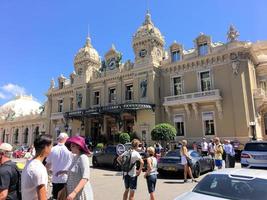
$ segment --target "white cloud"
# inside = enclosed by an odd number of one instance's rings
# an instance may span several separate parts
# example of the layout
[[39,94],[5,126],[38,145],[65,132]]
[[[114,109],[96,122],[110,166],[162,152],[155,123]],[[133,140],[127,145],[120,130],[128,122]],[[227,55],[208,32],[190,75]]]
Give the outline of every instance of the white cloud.
[[13,95],[11,96],[21,95],[25,95],[26,93],[26,92],[25,88],[17,85],[15,84],[9,83],[1,87],[1,90],[5,93]]
[[11,83],[7,83],[9,84],[6,84],[2,86],[0,86],[0,100],[3,100],[0,103],[1,104],[13,98],[17,95],[26,95],[26,90],[25,88],[18,85]]
[[6,99],[7,98],[6,95],[1,92],[0,93],[0,99]]

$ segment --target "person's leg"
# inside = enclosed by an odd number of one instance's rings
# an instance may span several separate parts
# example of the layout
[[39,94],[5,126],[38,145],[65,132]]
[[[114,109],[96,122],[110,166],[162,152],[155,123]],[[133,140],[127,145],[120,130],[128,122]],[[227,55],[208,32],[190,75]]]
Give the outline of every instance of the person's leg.
[[129,180],[130,180],[129,183],[130,191],[129,200],[134,200],[134,197],[135,191],[137,187],[137,176],[133,177],[130,177]]
[[187,169],[187,164],[184,164],[184,182],[188,181],[187,180],[187,172],[188,174]]
[[149,191],[150,193],[150,200],[155,200],[155,192],[154,194],[155,190],[157,178],[157,175],[152,175],[151,180],[151,186]]
[[193,182],[194,180],[194,178],[192,174],[192,170],[190,166],[188,166],[188,171],[189,175],[192,180]]
[[128,198],[129,189],[130,183],[130,178],[127,174],[125,177],[124,175],[124,180],[125,190],[123,196],[123,200],[127,200]]

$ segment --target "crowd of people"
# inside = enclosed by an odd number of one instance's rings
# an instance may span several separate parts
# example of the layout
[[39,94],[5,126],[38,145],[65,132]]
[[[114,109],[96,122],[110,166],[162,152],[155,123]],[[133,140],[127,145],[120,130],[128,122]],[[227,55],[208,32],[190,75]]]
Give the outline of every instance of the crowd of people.
[[[0,199],[15,200],[47,200],[48,173],[52,173],[52,199],[67,200],[93,200],[93,191],[90,182],[89,156],[90,152],[83,137],[79,136],[68,137],[67,133],[60,133],[57,139],[57,145],[52,147],[53,141],[51,135],[42,135],[36,138],[34,142],[34,156],[28,160],[21,174],[17,165],[11,161],[12,151],[12,145],[3,142],[0,146]],[[123,195],[123,200],[133,200],[135,192],[137,188],[137,180],[143,170],[143,172],[146,179],[148,192],[151,200],[156,200],[155,193],[157,178],[157,163],[163,149],[161,145],[157,143],[153,146],[142,145],[138,139],[134,139],[131,143],[132,148],[118,157],[117,160],[121,165],[123,170],[123,180],[125,188]],[[195,141],[192,145],[192,148],[200,153],[204,156],[210,156],[214,158],[216,167],[220,170],[224,164],[226,168],[235,166],[235,152],[233,147],[229,140],[225,140],[222,145],[219,138],[216,137],[208,142],[204,137],[199,146]],[[184,182],[188,182],[187,177],[191,178],[191,182],[195,182],[192,172],[192,161],[188,151],[188,145],[187,140],[182,140],[177,147],[180,149],[181,163],[184,167]],[[144,166],[144,159],[140,154],[140,148],[147,153],[145,160],[145,169]],[[139,166],[137,169],[137,162],[139,162]],[[128,165],[125,165],[127,159]]]

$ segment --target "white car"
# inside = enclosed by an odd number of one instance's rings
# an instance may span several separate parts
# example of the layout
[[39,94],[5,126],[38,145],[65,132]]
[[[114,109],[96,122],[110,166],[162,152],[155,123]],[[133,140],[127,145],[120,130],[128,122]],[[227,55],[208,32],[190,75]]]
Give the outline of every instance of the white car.
[[182,194],[174,200],[220,200],[224,199],[239,200],[267,200],[267,171],[263,170],[249,169],[244,168],[240,169],[228,168],[229,169],[224,169],[213,172],[204,177],[195,187],[192,191]]
[[256,141],[254,142],[249,142],[245,145],[244,149],[241,154],[241,165],[242,167],[253,168],[267,168],[267,142],[265,141]]

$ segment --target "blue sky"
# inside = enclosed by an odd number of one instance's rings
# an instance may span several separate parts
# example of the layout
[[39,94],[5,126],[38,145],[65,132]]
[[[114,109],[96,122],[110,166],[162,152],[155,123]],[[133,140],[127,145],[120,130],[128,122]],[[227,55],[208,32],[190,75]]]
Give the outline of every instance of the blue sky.
[[[133,51],[131,46],[132,36],[144,20],[147,7],[147,0],[39,0],[0,0],[0,7],[0,105],[11,99],[16,93],[31,94],[42,103],[46,100],[45,94],[49,86],[52,77],[56,78],[61,74],[68,76],[73,70],[73,59],[79,48],[84,45],[89,24],[92,43],[102,57],[110,48],[113,42],[117,49],[123,53],[123,60],[134,59]],[[149,7],[154,24],[158,27],[165,38],[166,44],[165,49],[175,40],[183,44],[185,49],[192,48],[194,39],[202,32],[211,36],[213,41],[226,41],[226,33],[230,24],[234,24],[240,33],[240,40],[250,41],[267,40],[267,0],[261,0],[250,1],[246,0],[183,0],[149,0]]]

